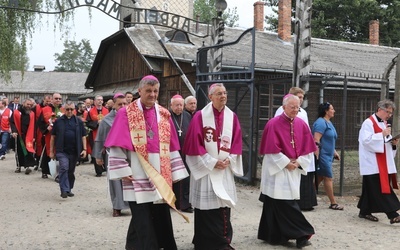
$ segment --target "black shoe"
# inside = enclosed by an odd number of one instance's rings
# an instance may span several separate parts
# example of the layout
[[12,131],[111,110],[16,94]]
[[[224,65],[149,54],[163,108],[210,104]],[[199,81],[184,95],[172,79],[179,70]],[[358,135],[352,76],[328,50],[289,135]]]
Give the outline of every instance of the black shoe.
[[21,168],[19,167],[18,166],[14,172],[17,173],[21,173]]
[[63,198],[67,198],[68,197],[68,193],[61,193],[60,197],[61,196]]
[[181,210],[182,212],[189,213],[193,213],[193,211],[194,211],[192,207],[188,207],[188,208]]
[[299,250],[300,249],[304,247],[312,245],[311,244],[311,242],[306,238],[302,237],[302,238],[296,240],[296,246]]
[[59,176],[56,176],[55,180],[53,180],[57,183],[61,182],[59,180]]
[[33,171],[28,167],[27,167],[25,171],[25,174],[28,175]]
[[94,176],[99,177],[103,176],[101,175],[103,174],[97,174]]
[[46,174],[42,174],[42,178],[45,179],[49,178],[48,177],[48,175]]
[[71,192],[67,192],[67,196],[69,197],[73,197],[74,195],[75,194]]
[[113,213],[112,216],[115,217],[119,217],[123,214],[121,214],[121,210],[113,209]]

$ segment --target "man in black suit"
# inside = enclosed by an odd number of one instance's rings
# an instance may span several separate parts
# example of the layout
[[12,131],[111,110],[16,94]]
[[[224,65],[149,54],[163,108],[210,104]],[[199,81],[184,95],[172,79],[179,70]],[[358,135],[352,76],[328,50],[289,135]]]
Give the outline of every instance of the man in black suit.
[[[21,104],[19,104],[20,97],[19,96],[15,96],[13,101],[8,104],[8,108],[13,112],[15,111],[13,110],[18,110],[21,106]],[[9,149],[15,150],[15,140],[10,140],[9,147]]]
[[8,106],[8,108],[12,110],[12,111],[17,110],[18,110],[19,106],[20,108],[19,99],[20,99],[19,96],[15,96],[13,102],[10,102]]

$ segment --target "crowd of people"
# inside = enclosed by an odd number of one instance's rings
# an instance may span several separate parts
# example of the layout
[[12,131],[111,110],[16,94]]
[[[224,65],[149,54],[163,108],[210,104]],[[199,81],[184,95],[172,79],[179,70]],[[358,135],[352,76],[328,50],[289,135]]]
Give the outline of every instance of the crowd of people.
[[[197,111],[197,99],[193,96],[183,97],[178,94],[171,97],[168,110],[157,103],[160,83],[156,77],[149,75],[142,78],[138,86],[138,96],[131,93],[117,93],[103,105],[103,97],[99,95],[76,104],[69,99],[63,103],[61,94],[45,95],[38,105],[31,97],[20,102],[17,96],[10,104],[5,96],[0,101],[1,127],[0,161],[4,159],[10,148],[15,149],[16,173],[20,173],[23,168],[28,175],[36,165],[42,172],[42,178],[46,179],[50,173],[49,162],[56,159],[59,163],[58,181],[62,199],[74,196],[75,166],[91,159],[96,177],[100,177],[106,172],[112,205],[112,217],[121,216],[122,210],[131,209],[131,219],[127,232],[125,249],[177,249],[170,211],[171,207],[187,221],[186,213],[194,213],[194,236],[192,242],[196,250],[221,249],[232,249],[233,228],[231,222],[231,210],[238,203],[234,176],[243,176],[242,153],[242,132],[238,116],[226,106],[228,93],[223,83],[212,84],[208,90],[209,104]],[[295,239],[297,248],[302,248],[311,244],[310,239],[315,231],[302,212],[314,210],[317,205],[316,195],[321,182],[330,202],[328,209],[341,211],[345,208],[336,202],[333,190],[332,161],[341,159],[335,148],[338,135],[331,120],[336,112],[330,102],[321,103],[318,108],[318,116],[311,127],[306,111],[301,107],[305,93],[301,88],[293,87],[283,99],[282,105],[276,112],[275,117],[269,120],[263,131],[259,152],[263,157],[259,200],[263,203],[257,238],[273,245],[284,245]],[[391,224],[400,223],[400,203],[392,188],[397,188],[395,156],[399,139],[392,137],[388,120],[392,117],[395,106],[391,100],[381,100],[377,106],[377,111],[363,122],[359,135],[359,155],[360,173],[363,177],[362,194],[358,205],[360,218],[375,222],[379,220],[372,213],[385,212]]]

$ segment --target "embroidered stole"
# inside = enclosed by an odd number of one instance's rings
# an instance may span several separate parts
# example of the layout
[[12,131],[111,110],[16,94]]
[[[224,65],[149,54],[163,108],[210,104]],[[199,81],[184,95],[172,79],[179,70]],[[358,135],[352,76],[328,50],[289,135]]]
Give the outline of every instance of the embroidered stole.
[[149,155],[147,149],[147,133],[145,119],[143,113],[143,107],[141,106],[140,99],[138,99],[126,107],[131,139],[139,160],[144,170],[157,189],[157,190],[166,203],[182,216],[188,223],[190,219],[176,209],[175,204],[176,198],[172,188],[172,174],[169,151],[170,147],[170,138],[171,130],[169,120],[170,115],[169,111],[156,104],[156,117],[158,125],[158,129],[160,148],[160,169],[161,175],[149,162]]
[[[381,186],[381,192],[384,194],[389,194],[391,193],[389,180],[390,181],[391,180],[393,187],[393,188],[398,189],[397,183],[397,179],[396,174],[388,174],[387,164],[386,153],[386,147],[384,144],[384,152],[382,153],[376,153],[376,157],[379,171],[380,182]],[[374,130],[375,133],[379,133],[382,132],[382,128],[379,127],[379,126],[373,117],[374,116],[370,116],[370,120],[372,121]],[[390,180],[389,178],[390,175]]]
[[21,114],[20,112],[16,110],[13,115],[14,115],[14,122],[17,129],[20,137],[20,140],[23,150],[25,156],[24,147],[28,151],[35,154],[35,150],[33,144],[34,137],[35,119],[35,115],[33,111],[31,111],[29,115],[30,119],[27,132],[26,133],[25,142],[25,146],[23,141],[22,140],[21,118]]
[[[210,178],[214,192],[221,199],[230,207],[234,207],[235,203],[232,199],[227,193],[223,184],[224,170],[214,168],[210,174]],[[221,138],[226,137],[230,139],[229,144],[230,146],[232,141],[233,121],[233,112],[229,108],[225,106],[224,111],[224,120],[222,129],[221,134]],[[205,141],[205,147],[207,151],[212,157],[220,160],[224,160],[228,157],[230,153],[225,150],[218,150],[218,145],[217,141],[213,141],[209,142]],[[202,118],[203,126],[206,127],[208,126],[214,128],[214,131],[216,131],[216,127],[213,109],[212,103],[210,103],[201,110],[202,114]],[[218,139],[218,134],[214,137]],[[220,142],[220,148],[222,145]]]

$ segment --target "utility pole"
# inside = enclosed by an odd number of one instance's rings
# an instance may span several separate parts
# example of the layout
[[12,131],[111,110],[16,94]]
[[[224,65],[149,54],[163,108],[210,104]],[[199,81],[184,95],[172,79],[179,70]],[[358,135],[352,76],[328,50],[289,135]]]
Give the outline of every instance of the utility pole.
[[[395,89],[394,94],[395,92],[394,98],[394,102],[396,106],[396,109],[394,109],[394,113],[392,119],[393,119],[392,134],[395,135],[399,133],[400,131],[400,122],[399,118],[400,114],[400,99],[399,94],[395,94],[400,90],[400,62],[399,57],[400,59],[400,52],[397,56],[396,65],[395,85]],[[396,154],[395,160],[396,166],[400,166],[400,155]]]
[[[217,17],[216,17],[212,19],[211,44],[216,45],[223,43],[224,39],[224,29],[225,24],[223,18],[222,20],[222,15],[223,11],[227,8],[227,4],[225,0],[217,0],[215,4],[217,12]],[[209,71],[212,72],[220,72],[222,68],[222,58],[223,54],[222,52],[222,48],[215,48],[210,51]],[[214,80],[219,78],[214,76]]]
[[[212,25],[211,38],[214,45],[220,44],[225,40],[223,39],[224,33],[224,20],[218,17],[212,19],[213,24]],[[222,48],[216,48],[211,50],[211,54],[209,66],[209,71],[212,72],[220,72],[222,68]]]
[[[302,84],[301,80],[301,76],[309,76],[310,71],[311,51],[311,20],[312,4],[312,0],[296,0],[296,10],[295,33],[295,38],[294,51],[295,57],[293,67],[293,86],[300,87],[307,93],[309,90],[309,80]],[[303,102],[303,108],[307,108],[309,102],[305,99]]]

